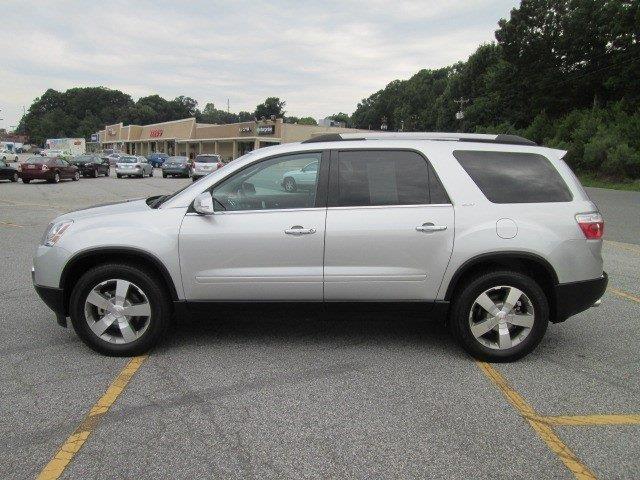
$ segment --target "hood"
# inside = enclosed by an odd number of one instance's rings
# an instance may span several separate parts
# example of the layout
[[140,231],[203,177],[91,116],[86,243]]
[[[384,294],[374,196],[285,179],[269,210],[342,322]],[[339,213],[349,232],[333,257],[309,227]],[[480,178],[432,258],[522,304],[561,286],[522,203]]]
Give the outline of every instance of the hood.
[[91,207],[70,212],[58,217],[55,221],[70,219],[76,220],[84,218],[114,214],[134,212],[137,211],[150,210],[150,208],[147,204],[145,199],[133,199],[121,202],[102,204]]

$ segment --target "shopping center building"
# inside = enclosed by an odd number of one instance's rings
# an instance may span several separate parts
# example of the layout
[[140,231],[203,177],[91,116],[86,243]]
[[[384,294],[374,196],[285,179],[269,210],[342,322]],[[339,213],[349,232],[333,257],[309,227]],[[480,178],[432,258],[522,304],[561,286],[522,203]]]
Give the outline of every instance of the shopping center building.
[[191,158],[200,153],[219,153],[224,160],[230,160],[255,149],[270,145],[302,141],[317,135],[331,133],[356,132],[360,130],[330,126],[315,126],[284,123],[282,119],[265,120],[219,125],[197,123],[195,117],[143,126],[116,124],[107,126],[96,135],[101,149],[111,148],[138,155],[148,155],[153,152],[162,152],[172,155],[183,155]]

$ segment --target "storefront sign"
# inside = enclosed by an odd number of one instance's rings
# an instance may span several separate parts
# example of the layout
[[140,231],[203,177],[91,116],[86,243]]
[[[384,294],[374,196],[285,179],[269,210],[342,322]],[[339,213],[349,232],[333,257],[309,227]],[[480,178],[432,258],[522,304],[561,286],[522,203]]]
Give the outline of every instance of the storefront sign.
[[163,129],[151,129],[149,135],[152,138],[157,138],[162,136],[163,134]]
[[91,142],[97,142],[98,140],[98,135],[96,134],[92,134],[91,137]]
[[258,135],[265,135],[274,134],[275,132],[275,125],[262,125],[264,126],[259,126],[257,127],[257,131]]
[[250,133],[252,132],[252,128],[250,126],[246,126],[244,127],[240,127],[239,129],[239,133]]

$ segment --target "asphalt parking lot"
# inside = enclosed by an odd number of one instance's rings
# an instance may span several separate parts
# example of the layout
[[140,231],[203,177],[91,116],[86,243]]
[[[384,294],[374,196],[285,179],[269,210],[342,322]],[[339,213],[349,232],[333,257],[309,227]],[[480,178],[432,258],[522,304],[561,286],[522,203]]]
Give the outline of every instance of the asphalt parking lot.
[[84,346],[71,329],[62,329],[31,287],[31,257],[49,220],[61,213],[99,203],[172,192],[190,181],[185,179],[118,179],[111,177],[50,184],[0,183],[1,328],[0,478],[27,478],[61,474],[61,478],[567,478],[640,478],[640,193],[588,189],[606,217],[605,261],[611,284],[601,307],[589,310],[559,325],[550,325],[546,337],[534,353],[515,364],[487,365],[467,357],[437,324],[406,320],[400,316],[372,321],[364,317],[311,319],[293,308],[288,318],[185,322],[153,353],[133,360],[100,356]]

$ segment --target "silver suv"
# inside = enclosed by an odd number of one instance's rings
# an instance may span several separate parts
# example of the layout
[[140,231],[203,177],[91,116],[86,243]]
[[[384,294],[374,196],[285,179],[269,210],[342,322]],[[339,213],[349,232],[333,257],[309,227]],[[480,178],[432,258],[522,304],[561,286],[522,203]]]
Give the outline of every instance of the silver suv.
[[[564,153],[515,136],[432,133],[392,134],[327,134],[304,142],[258,149],[175,193],[72,212],[56,218],[48,228],[34,258],[33,283],[41,298],[55,311],[62,326],[69,316],[77,333],[91,348],[109,355],[134,355],[150,349],[159,339],[173,316],[220,315],[224,307],[278,306],[295,301],[295,310],[304,315],[321,305],[323,311],[359,308],[444,320],[459,343],[475,357],[492,361],[510,361],[528,354],[541,341],[549,322],[561,322],[597,303],[608,284],[601,255],[603,219],[563,159]],[[287,188],[284,179],[306,169],[316,175],[304,188]]]

